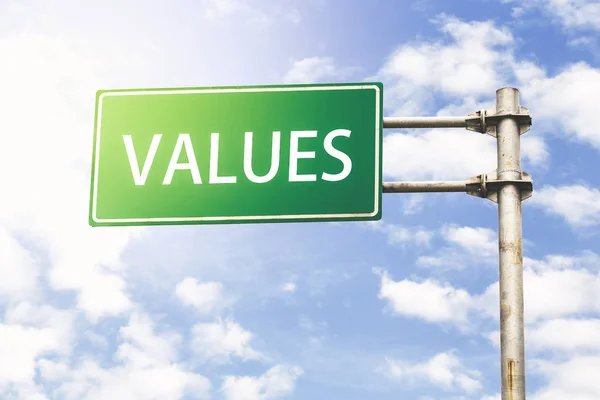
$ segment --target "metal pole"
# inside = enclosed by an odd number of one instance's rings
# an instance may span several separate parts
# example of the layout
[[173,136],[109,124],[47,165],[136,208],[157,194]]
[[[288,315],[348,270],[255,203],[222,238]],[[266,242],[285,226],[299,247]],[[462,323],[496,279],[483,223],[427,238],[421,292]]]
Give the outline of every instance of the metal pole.
[[518,89],[506,87],[496,91],[496,111],[499,118],[497,128],[497,157],[498,161],[497,172],[498,179],[499,271],[500,312],[502,400],[525,400],[524,320],[523,278],[521,188],[515,183],[501,181],[519,181],[523,178],[520,163],[520,130],[518,120],[513,116],[502,117],[503,114],[519,114],[520,110]]
[[467,121],[477,123],[480,118],[471,116],[458,117],[384,117],[383,128],[467,128]]
[[470,195],[486,198],[498,203],[499,269],[501,358],[501,400],[525,400],[524,317],[522,235],[522,213],[521,202],[532,195],[533,186],[531,176],[521,170],[520,159],[520,135],[528,130],[531,124],[531,116],[528,110],[519,104],[519,91],[514,88],[507,87],[496,90],[496,106],[489,110],[482,110],[465,117],[384,117],[384,128],[446,128],[463,127],[469,130],[497,137],[497,169],[491,173],[479,175],[466,181],[434,182],[383,182],[383,193],[448,192],[465,192]]
[[451,181],[441,182],[430,181],[426,182],[383,182],[383,193],[408,193],[431,192],[467,192],[469,189],[470,182],[466,181]]

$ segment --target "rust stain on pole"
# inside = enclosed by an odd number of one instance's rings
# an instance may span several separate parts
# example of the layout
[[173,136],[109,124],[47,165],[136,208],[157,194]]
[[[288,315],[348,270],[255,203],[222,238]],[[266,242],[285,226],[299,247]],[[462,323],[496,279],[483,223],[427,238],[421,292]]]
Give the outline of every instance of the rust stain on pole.
[[508,392],[509,400],[513,400],[513,394],[514,384],[513,380],[514,368],[514,364],[515,364],[514,360],[509,359],[507,363],[507,388]]

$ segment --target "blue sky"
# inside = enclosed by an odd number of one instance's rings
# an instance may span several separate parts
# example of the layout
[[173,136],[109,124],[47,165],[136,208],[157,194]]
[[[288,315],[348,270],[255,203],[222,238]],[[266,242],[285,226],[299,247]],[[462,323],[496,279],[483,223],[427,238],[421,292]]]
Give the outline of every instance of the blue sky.
[[[533,175],[536,192],[524,205],[527,388],[529,399],[600,399],[600,261],[597,229],[600,222],[599,132],[596,128],[600,77],[600,4],[591,0],[359,1],[324,0],[84,1],[0,0],[0,321],[0,391],[3,399],[220,399],[229,400],[288,399],[499,399],[499,378],[496,204],[462,194],[384,195],[382,221],[374,224],[358,222],[96,229],[87,225],[95,90],[99,89],[223,85],[379,81],[383,83],[385,116],[462,115],[492,106],[496,89],[508,85],[521,89],[521,103],[531,110],[534,124],[522,138],[523,169]],[[463,130],[386,130],[384,140],[384,180],[460,180],[494,170],[496,161],[494,138]]]

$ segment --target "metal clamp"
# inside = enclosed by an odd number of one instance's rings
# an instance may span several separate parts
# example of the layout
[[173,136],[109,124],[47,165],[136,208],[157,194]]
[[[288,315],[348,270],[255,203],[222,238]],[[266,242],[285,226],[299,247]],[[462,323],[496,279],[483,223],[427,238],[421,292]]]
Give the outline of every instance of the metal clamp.
[[513,184],[519,186],[521,194],[521,201],[525,200],[531,197],[533,193],[533,181],[531,175],[525,172],[522,172],[522,180],[498,180],[496,171],[489,172],[491,173],[478,175],[469,179],[467,185],[467,189],[466,193],[475,197],[486,198],[496,203],[497,203],[497,194],[500,187],[505,184]]
[[521,135],[529,131],[532,124],[532,118],[528,109],[524,106],[520,106],[519,113],[507,113],[502,110],[497,113],[495,105],[489,109],[485,110],[481,110],[468,115],[466,129],[475,132],[489,134],[490,136],[497,137],[497,128],[496,128],[498,121],[507,117],[511,117],[516,119],[519,126],[519,130]]

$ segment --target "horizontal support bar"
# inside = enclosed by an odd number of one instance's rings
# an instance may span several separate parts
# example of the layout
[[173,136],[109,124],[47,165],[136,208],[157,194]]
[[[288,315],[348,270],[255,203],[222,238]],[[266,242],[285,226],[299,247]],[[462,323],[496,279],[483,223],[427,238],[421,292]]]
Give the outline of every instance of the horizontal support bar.
[[463,117],[384,117],[383,126],[385,128],[466,128],[468,120],[476,123],[479,121],[479,117],[465,116]]
[[466,181],[428,181],[426,182],[383,182],[382,188],[384,193],[409,193],[432,192],[467,192],[468,190],[472,190],[472,182]]

